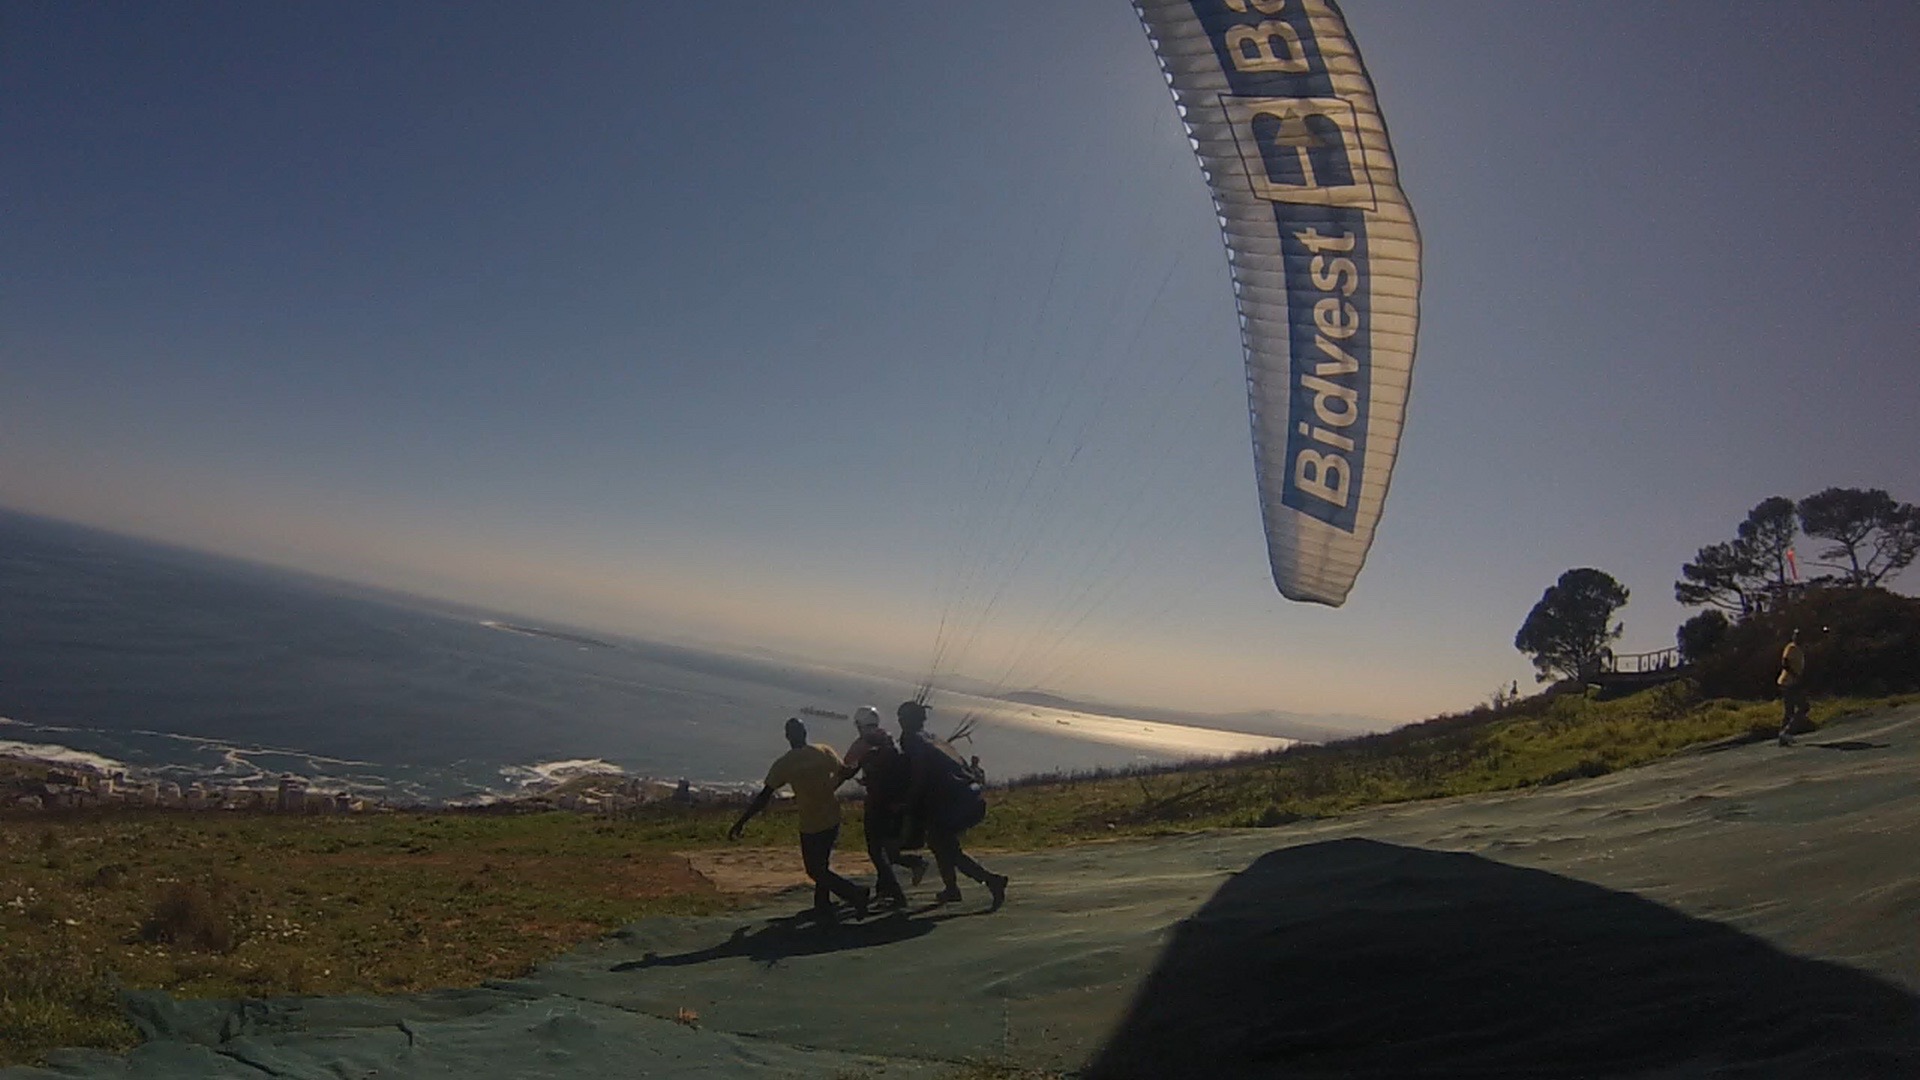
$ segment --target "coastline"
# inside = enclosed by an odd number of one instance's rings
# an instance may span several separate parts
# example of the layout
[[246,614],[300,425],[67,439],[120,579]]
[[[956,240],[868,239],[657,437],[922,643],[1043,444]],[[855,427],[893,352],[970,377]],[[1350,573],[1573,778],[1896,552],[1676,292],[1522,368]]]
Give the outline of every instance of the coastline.
[[[698,780],[633,772],[597,756],[498,766],[499,786],[440,784],[441,795],[418,794],[428,787],[401,774],[381,775],[383,766],[364,760],[346,761],[281,747],[237,747],[215,743],[220,760],[200,767],[178,763],[142,766],[58,742],[0,738],[0,809],[67,810],[127,807],[194,810],[344,813],[379,811],[569,811],[616,816],[661,801],[737,804],[759,788],[758,780]],[[979,716],[1016,736],[1024,732],[1141,752],[1133,762],[1014,770],[994,777],[992,786],[1005,787],[1184,771],[1267,755],[1303,744],[1300,740],[1029,705],[984,702],[952,694],[948,712],[961,712],[963,726]],[[795,710],[815,720],[845,719],[844,715],[813,706]],[[50,733],[66,732],[0,717],[0,725]],[[315,763],[347,767],[331,774]]]
[[557,810],[614,816],[653,803],[730,804],[746,800],[747,792],[737,786],[704,785],[631,776],[612,768],[594,769],[586,762],[555,763],[583,768],[549,770],[519,793],[447,800],[393,800],[314,785],[289,773],[270,783],[225,782],[209,778],[182,784],[107,758],[52,744],[9,743],[0,748],[0,810],[39,812],[128,809],[311,814],[490,811],[503,813]]

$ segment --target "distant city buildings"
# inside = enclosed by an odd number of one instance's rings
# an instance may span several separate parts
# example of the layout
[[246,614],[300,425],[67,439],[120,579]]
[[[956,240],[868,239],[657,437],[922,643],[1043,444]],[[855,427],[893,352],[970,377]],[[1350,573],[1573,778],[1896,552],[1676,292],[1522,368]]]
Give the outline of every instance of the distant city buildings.
[[184,787],[176,781],[153,779],[130,780],[124,772],[91,770],[77,767],[51,767],[34,761],[1,758],[0,809],[69,810],[110,807],[171,808],[198,811],[223,810],[275,811],[289,813],[348,813],[387,808],[383,803],[363,799],[346,792],[310,791],[305,780],[287,773],[270,789],[215,785],[193,780]]
[[[241,811],[265,813],[342,814],[400,809],[383,801],[355,796],[351,792],[313,790],[305,778],[289,773],[281,775],[272,787],[226,786],[203,780],[182,783],[149,777],[132,779],[123,771],[94,770],[81,766],[54,766],[35,761],[0,757],[0,809],[56,811],[96,808],[162,808],[195,811]],[[676,783],[616,775],[596,775],[506,800],[471,805],[501,812],[532,812],[557,810],[616,818],[658,804],[687,806],[745,799],[742,793],[696,789],[684,778]]]

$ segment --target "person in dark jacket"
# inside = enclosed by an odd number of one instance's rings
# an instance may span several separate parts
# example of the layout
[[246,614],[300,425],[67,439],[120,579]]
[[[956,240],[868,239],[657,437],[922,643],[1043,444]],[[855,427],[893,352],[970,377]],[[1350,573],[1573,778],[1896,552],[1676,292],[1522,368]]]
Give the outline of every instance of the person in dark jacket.
[[995,911],[1005,902],[1008,877],[991,872],[963,851],[960,843],[965,831],[983,820],[987,808],[981,786],[957,751],[947,742],[926,732],[927,707],[919,701],[907,701],[898,706],[897,715],[902,730],[901,745],[909,764],[909,780],[904,805],[925,821],[927,841],[945,886],[937,898],[941,902],[957,902],[963,897],[957,885],[957,873],[987,886]]
[[861,706],[853,713],[857,737],[844,756],[844,777],[858,777],[866,792],[863,819],[866,848],[876,872],[875,893],[882,906],[905,907],[908,900],[893,868],[897,865],[909,868],[913,885],[918,885],[925,873],[926,861],[922,855],[902,853],[900,841],[904,819],[897,807],[904,802],[909,782],[909,764],[891,737],[881,728],[880,715],[873,706]]

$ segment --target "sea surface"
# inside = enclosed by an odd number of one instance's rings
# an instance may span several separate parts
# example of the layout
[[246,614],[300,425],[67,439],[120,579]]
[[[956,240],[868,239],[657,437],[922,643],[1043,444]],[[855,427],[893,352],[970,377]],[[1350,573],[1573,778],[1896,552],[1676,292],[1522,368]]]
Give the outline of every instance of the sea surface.
[[[262,786],[289,772],[324,790],[343,790],[400,803],[482,802],[519,793],[586,771],[607,771],[714,787],[751,787],[785,746],[781,722],[804,711],[815,742],[850,743],[852,708],[872,702],[887,716],[912,687],[888,677],[619,636],[387,593],[0,510],[0,752],[126,769],[136,777]],[[962,746],[997,777],[1216,756],[1286,744],[1282,739],[935,693],[933,727],[942,734],[972,716],[975,732]]]

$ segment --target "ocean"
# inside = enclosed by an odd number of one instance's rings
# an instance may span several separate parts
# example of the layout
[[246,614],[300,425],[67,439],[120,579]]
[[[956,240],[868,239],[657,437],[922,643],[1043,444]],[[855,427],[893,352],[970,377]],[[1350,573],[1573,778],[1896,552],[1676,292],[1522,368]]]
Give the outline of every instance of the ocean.
[[[883,676],[538,623],[526,617],[416,599],[0,510],[0,752],[125,770],[134,778],[260,786],[291,772],[315,787],[401,803],[484,802],[532,790],[582,772],[599,771],[715,787],[750,788],[785,746],[781,722],[804,712],[814,740],[844,747],[853,733],[845,717],[859,704],[876,704],[886,716],[913,688]],[[1286,740],[936,692],[933,728],[943,734],[968,715],[978,722],[963,751],[978,754],[993,777],[1168,761],[1270,748]]]

